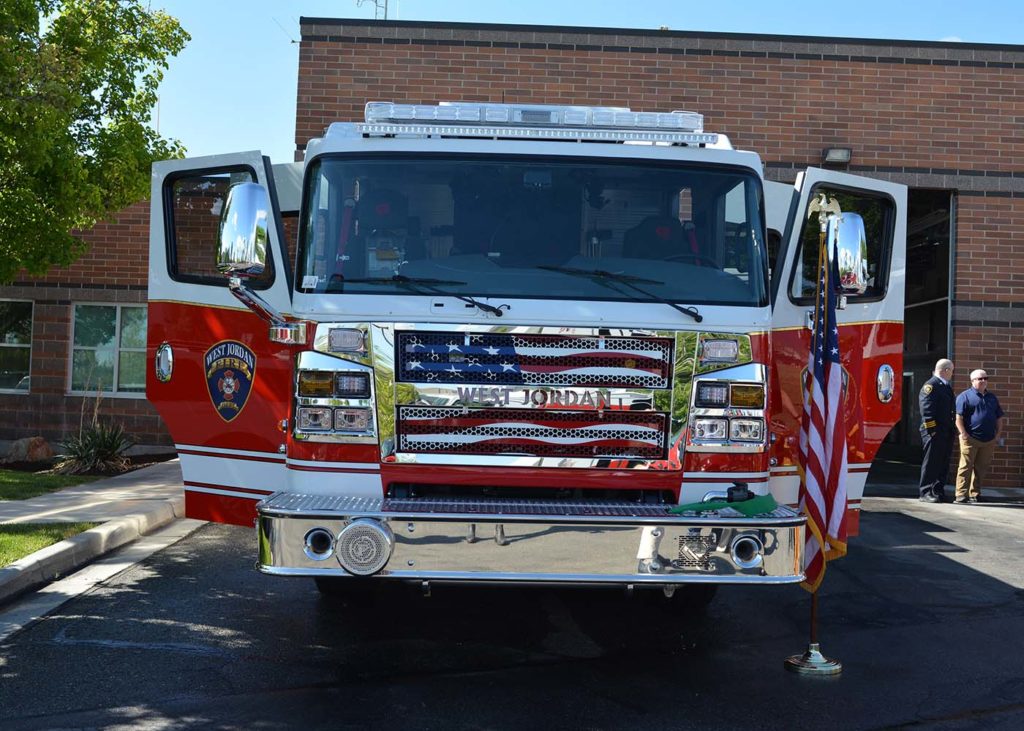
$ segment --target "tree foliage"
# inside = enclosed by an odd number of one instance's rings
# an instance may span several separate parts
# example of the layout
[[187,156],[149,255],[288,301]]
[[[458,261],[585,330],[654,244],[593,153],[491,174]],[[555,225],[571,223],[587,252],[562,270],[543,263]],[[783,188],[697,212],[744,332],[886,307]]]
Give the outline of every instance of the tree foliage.
[[53,266],[70,265],[84,250],[84,245],[71,231],[90,227],[99,220],[148,195],[151,161],[182,156],[179,143],[161,138],[148,124],[168,57],[176,55],[190,38],[175,19],[159,11],[148,11],[140,0],[0,0],[0,283],[11,282],[20,269],[40,275]]

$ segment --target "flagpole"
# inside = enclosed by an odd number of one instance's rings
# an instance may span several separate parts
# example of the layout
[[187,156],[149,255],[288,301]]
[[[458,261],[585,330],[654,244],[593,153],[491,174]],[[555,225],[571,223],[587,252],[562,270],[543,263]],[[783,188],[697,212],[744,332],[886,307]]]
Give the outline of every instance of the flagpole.
[[784,665],[787,670],[803,675],[816,676],[833,676],[842,673],[842,663],[837,659],[827,657],[821,653],[817,636],[818,592],[816,589],[811,595],[810,641],[807,650],[801,655],[793,655],[784,660]]
[[817,645],[817,631],[818,609],[818,592],[816,589],[812,594],[810,625],[810,632],[809,641],[811,645]]
[[[784,667],[791,672],[814,677],[825,677],[839,675],[842,671],[842,663],[837,659],[825,657],[821,652],[817,637],[818,609],[818,583],[815,583],[811,595],[811,604],[809,642],[807,649],[802,655],[793,655],[784,660]],[[815,300],[814,325],[811,336],[811,352],[815,348],[815,335],[819,327],[819,321],[823,322],[822,332],[831,325],[826,321],[828,307],[822,313],[822,274],[829,265],[826,241],[828,221],[827,213],[840,213],[834,198],[830,204],[823,193],[820,201],[813,201],[809,207],[809,216],[814,212],[818,213],[820,226],[819,237],[818,270],[819,274]],[[822,560],[825,560],[826,547],[824,537],[819,537]],[[830,288],[834,285],[827,276],[824,280]],[[806,474],[801,478],[806,481]]]

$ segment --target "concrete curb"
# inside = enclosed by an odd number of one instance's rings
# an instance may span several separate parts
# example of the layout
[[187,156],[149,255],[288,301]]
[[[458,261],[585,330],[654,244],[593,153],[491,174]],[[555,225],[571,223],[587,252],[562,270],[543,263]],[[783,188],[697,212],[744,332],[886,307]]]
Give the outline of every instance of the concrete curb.
[[160,501],[154,507],[144,512],[116,518],[75,536],[40,550],[0,570],[0,606],[14,597],[38,586],[64,576],[103,555],[166,525],[177,519],[184,517],[184,496]]

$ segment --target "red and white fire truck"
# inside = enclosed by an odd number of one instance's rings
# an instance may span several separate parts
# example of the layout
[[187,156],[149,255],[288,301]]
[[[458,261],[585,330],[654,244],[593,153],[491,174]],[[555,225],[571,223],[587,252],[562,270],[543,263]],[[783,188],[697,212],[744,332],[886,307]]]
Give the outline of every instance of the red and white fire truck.
[[[777,584],[801,581],[805,523],[798,511],[798,442],[817,268],[819,221],[807,213],[812,200],[836,200],[843,214],[835,230],[844,307],[838,313],[848,435],[848,517],[854,534],[866,473],[881,441],[900,417],[906,188],[826,169],[807,169],[792,186],[764,181],[761,158],[704,129],[702,116],[691,112],[643,113],[624,108],[470,103],[424,105],[371,102],[361,123],[335,123],[306,147],[304,162],[274,167],[257,152],[170,161],[153,166],[147,392],[172,433],[181,461],[189,517],[256,527],[258,568],[267,574],[315,576],[319,587],[360,590],[379,581],[550,583],[658,588],[666,593],[732,583]],[[739,504],[752,495],[774,497],[775,505],[753,514]]]

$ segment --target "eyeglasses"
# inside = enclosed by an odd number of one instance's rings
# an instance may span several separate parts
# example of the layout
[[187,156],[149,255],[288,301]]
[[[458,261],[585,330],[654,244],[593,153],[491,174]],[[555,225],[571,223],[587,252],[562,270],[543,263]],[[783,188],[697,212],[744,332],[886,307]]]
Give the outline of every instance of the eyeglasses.
[[971,380],[986,381],[988,380],[988,379],[987,375],[986,377],[978,377]]

